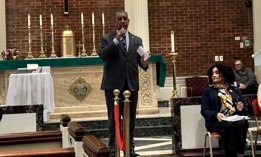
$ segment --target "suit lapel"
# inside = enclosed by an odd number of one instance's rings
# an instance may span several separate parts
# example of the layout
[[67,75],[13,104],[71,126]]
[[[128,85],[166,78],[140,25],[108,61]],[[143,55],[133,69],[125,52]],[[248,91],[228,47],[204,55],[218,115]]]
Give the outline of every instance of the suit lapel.
[[129,35],[129,41],[128,54],[131,52],[134,44],[134,37],[130,32]]

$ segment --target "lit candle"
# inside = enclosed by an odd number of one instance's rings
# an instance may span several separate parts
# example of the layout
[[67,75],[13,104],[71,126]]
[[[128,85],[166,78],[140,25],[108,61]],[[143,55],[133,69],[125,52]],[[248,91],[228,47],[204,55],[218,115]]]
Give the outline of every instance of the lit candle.
[[51,26],[53,26],[53,14],[51,14]]
[[92,11],[92,24],[94,25],[95,24],[94,21],[94,13]]
[[83,26],[84,23],[83,12],[81,12],[81,23]]
[[31,23],[30,20],[30,14],[28,14],[28,26],[29,28]]
[[39,16],[40,22],[40,26],[42,26],[42,15]]
[[104,25],[105,22],[104,17],[104,13],[102,13],[102,24]]
[[174,31],[171,31],[171,52],[175,52],[174,38]]

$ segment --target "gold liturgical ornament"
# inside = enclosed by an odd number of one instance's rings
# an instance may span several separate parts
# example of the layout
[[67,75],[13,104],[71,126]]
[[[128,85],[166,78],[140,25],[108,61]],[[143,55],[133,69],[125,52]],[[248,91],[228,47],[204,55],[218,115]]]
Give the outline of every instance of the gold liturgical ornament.
[[61,57],[76,57],[76,52],[75,39],[75,35],[73,31],[68,28],[68,26],[65,27],[67,27],[66,30],[63,31],[61,37]]
[[90,93],[92,89],[90,86],[83,78],[79,77],[78,79],[74,81],[74,83],[70,86],[69,90],[70,94],[71,94],[78,100],[82,102],[87,96]]

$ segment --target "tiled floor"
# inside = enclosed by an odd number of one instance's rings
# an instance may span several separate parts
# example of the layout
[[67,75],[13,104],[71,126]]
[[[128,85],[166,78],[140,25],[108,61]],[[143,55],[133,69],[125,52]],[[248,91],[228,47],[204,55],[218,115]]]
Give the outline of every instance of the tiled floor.
[[[155,136],[153,137],[143,137],[135,138],[135,151],[143,157],[178,157],[178,155],[173,155],[172,152],[172,137],[170,136]],[[137,118],[141,118],[160,117],[169,117],[171,116],[170,109],[169,107],[160,107],[160,112],[156,114],[141,115],[137,115]],[[109,143],[107,138],[105,139],[101,139],[105,144]],[[122,156],[123,156],[122,152],[121,155]]]
[[[135,145],[136,145],[135,149],[136,153],[137,153],[144,157],[151,157],[149,156],[158,157],[163,157],[174,156],[179,157],[176,155],[172,155],[172,141],[171,137],[165,136],[163,137],[149,137],[135,138]],[[101,140],[105,143],[108,143],[108,139],[103,139]],[[123,156],[122,152],[121,155],[122,156]]]

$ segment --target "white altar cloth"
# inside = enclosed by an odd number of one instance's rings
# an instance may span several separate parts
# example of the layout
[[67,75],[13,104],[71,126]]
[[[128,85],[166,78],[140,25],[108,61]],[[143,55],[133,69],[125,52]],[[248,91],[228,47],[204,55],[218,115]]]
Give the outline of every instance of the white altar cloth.
[[55,103],[54,102],[54,90],[52,77],[50,73],[26,73],[24,74],[11,74],[9,77],[6,105],[14,106],[21,105],[28,105],[43,104],[44,108],[49,112],[53,112],[54,110]]

